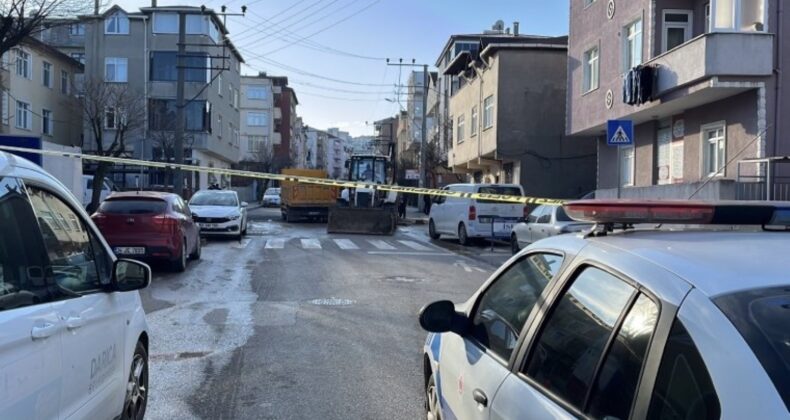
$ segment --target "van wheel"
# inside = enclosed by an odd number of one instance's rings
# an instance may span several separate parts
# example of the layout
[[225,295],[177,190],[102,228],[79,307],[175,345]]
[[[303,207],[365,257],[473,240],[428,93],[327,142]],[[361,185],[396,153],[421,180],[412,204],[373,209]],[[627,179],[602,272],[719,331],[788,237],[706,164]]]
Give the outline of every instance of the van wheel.
[[120,416],[122,420],[143,420],[147,406],[148,388],[148,356],[143,343],[138,341],[135,350],[127,383],[123,411]]
[[435,227],[434,221],[431,218],[429,221],[429,237],[434,240],[436,240],[440,238],[440,234],[437,233]]
[[458,232],[458,236],[460,245],[465,246],[469,245],[470,242],[467,233],[465,226],[462,222],[459,225]]

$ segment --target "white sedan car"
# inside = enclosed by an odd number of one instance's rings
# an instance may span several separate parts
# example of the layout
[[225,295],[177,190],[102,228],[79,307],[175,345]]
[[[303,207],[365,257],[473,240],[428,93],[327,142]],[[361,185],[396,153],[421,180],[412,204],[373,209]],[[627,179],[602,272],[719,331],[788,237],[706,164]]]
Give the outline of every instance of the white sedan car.
[[[429,333],[423,355],[427,418],[432,419],[712,419],[790,419],[790,282],[787,259],[790,249],[790,203],[716,204],[687,202],[655,203],[589,201],[566,204],[568,215],[584,222],[600,222],[602,227],[593,234],[555,236],[532,244],[504,264],[467,302],[457,305],[445,300],[432,303],[421,311],[420,323]],[[611,230],[614,223],[733,224],[753,225],[722,228]]]
[[148,365],[149,333],[138,290],[150,284],[151,272],[147,265],[136,261],[117,258],[83,209],[81,201],[74,197],[60,182],[36,165],[24,159],[0,152],[0,294],[0,419],[143,419],[148,399]]
[[281,203],[281,188],[268,188],[265,192],[263,196],[262,201],[263,206],[268,207],[279,207]]
[[209,235],[232,236],[240,238],[247,232],[247,217],[246,210],[248,203],[240,201],[235,191],[219,190],[206,190],[195,193],[189,201],[189,206],[194,220],[198,223],[201,235]]

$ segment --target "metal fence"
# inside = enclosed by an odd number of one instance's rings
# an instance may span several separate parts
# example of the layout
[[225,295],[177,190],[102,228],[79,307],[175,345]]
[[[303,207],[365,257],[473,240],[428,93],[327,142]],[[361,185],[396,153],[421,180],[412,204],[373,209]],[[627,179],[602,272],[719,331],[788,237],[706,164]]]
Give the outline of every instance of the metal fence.
[[783,156],[765,158],[745,159],[738,162],[735,189],[736,200],[769,200],[790,201],[790,157]]
[[790,181],[782,182],[775,182],[767,186],[765,181],[746,182],[742,181],[736,183],[736,198],[739,200],[765,200],[769,199],[769,192],[771,200],[790,201]]

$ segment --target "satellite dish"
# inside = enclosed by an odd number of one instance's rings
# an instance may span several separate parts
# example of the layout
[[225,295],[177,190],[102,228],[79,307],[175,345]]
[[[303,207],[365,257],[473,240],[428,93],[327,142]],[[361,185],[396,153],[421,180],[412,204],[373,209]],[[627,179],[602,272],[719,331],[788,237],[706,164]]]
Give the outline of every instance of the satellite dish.
[[504,24],[503,20],[497,20],[494,25],[492,29],[501,31],[502,30],[504,29]]

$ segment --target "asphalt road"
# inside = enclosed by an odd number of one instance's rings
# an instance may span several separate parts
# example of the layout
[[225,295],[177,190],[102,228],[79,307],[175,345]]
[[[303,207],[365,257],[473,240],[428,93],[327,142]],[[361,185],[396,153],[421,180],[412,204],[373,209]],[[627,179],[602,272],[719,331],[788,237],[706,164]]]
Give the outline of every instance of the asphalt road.
[[430,242],[424,226],[401,227],[395,236],[327,235],[323,224],[287,224],[280,222],[278,209],[253,209],[248,237],[242,241],[210,240],[204,247],[202,260],[190,263],[185,273],[177,274],[157,267],[152,286],[141,292],[151,334],[149,419],[349,419],[414,419],[423,417],[421,352],[425,334],[418,326],[416,315],[422,305],[440,299],[464,301],[508,255],[499,247],[493,254],[484,245],[463,250],[448,240]]

